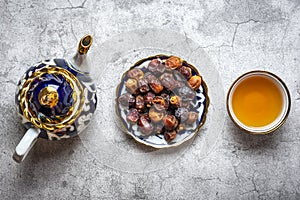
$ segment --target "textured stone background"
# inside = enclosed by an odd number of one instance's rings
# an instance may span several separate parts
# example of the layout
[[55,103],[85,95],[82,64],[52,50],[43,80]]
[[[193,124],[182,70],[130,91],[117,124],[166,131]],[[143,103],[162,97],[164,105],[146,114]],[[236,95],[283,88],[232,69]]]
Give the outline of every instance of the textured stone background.
[[[44,1],[18,1],[0,0],[0,46],[0,60],[2,64],[0,72],[1,109],[0,128],[0,199],[7,199],[300,199],[300,74],[300,0],[267,0],[263,1],[245,0],[186,1],[130,0],[98,1],[92,0]],[[292,98],[292,109],[286,124],[273,134],[264,136],[247,135],[234,127],[227,115],[222,135],[218,140],[215,150],[204,159],[197,159],[197,149],[192,146],[186,153],[170,166],[157,172],[141,174],[124,173],[102,165],[95,161],[78,137],[72,139],[55,142],[39,140],[22,165],[14,163],[11,157],[15,147],[25,131],[16,117],[13,100],[16,83],[28,66],[42,59],[56,56],[60,57],[70,55],[74,50],[80,37],[90,32],[99,43],[104,42],[116,34],[139,28],[154,28],[152,27],[177,31],[197,42],[209,55],[219,71],[226,92],[234,79],[243,73],[255,69],[264,69],[275,73],[287,82]]]

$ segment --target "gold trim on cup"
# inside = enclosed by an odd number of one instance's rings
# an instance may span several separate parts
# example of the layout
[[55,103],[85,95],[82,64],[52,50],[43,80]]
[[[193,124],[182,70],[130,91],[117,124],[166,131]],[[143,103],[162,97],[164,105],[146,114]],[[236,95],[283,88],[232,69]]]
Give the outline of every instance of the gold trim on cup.
[[[237,127],[246,132],[252,134],[268,134],[273,132],[281,127],[285,122],[289,114],[291,106],[291,99],[290,94],[288,88],[281,78],[280,78],[276,75],[270,72],[262,70],[255,70],[243,74],[236,79],[232,84],[229,89],[227,94],[226,103],[227,111],[232,121]],[[281,85],[280,90],[284,93],[283,98],[287,100],[286,101],[287,106],[284,107],[283,110],[285,112],[280,121],[272,127],[271,127],[265,131],[260,131],[262,132],[248,130],[241,126],[239,124],[233,116],[234,115],[233,111],[230,110],[230,105],[229,99],[232,92],[232,90],[241,79],[247,76],[252,74],[256,74],[257,73],[261,75],[266,75],[272,78],[273,80]]]

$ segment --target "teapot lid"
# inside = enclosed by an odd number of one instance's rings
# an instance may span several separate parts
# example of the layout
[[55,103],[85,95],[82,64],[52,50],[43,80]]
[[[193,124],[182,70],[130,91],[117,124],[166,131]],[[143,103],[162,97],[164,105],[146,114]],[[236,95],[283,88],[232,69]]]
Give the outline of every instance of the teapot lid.
[[44,61],[30,68],[23,76],[19,83],[19,88],[17,92],[16,99],[19,104],[19,111],[30,123],[39,128],[51,131],[58,129],[62,129],[69,125],[71,125],[80,114],[82,110],[84,102],[84,92],[83,87],[78,79],[77,75],[80,74],[67,60],[61,59],[53,59]]

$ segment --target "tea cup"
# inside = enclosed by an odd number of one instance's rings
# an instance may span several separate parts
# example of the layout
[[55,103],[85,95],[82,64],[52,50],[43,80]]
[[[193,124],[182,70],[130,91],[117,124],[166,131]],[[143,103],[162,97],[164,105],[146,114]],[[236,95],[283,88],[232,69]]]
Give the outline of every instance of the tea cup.
[[237,127],[246,132],[253,134],[267,134],[273,132],[283,125],[287,118],[291,107],[291,100],[288,88],[282,80],[276,75],[270,72],[257,70],[255,71],[251,71],[244,74],[239,77],[234,81],[229,90],[227,96],[227,110],[231,119]]

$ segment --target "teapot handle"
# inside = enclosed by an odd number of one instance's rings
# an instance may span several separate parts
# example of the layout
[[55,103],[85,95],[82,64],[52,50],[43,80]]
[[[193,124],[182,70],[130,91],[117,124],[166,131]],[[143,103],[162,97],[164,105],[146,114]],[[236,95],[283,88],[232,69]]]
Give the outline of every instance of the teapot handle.
[[38,137],[40,133],[40,129],[33,128],[29,128],[19,143],[16,147],[14,154],[13,153],[13,158],[16,162],[21,163],[25,158],[30,150],[33,146],[37,140]]

